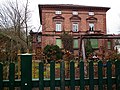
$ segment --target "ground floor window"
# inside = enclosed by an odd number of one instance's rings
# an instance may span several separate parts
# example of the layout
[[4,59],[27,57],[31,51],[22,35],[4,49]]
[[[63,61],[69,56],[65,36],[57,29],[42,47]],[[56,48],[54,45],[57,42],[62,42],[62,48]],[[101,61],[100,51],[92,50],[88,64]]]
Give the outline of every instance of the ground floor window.
[[97,49],[98,47],[98,39],[90,39],[91,45],[93,49]]
[[73,42],[73,48],[78,48],[79,47],[78,44],[78,39],[74,39]]
[[56,45],[60,47],[58,48],[62,48],[62,40],[59,38],[57,38],[56,41]]
[[111,41],[109,41],[107,42],[108,48],[109,49],[111,49]]

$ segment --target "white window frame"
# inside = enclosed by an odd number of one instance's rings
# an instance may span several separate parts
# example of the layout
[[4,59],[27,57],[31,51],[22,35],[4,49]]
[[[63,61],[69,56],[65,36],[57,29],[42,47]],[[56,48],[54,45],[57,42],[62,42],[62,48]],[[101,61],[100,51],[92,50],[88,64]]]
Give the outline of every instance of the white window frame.
[[74,32],[78,32],[78,31],[79,27],[78,29],[79,25],[78,23],[73,23],[72,26],[72,31]]
[[90,11],[88,14],[90,15],[88,16],[94,16],[94,12]]
[[60,23],[57,22],[55,25],[55,31],[62,31],[62,23],[58,22]]
[[[92,31],[92,27],[94,31],[95,27],[95,24],[90,22],[89,25],[90,32],[91,31]],[[90,29],[90,28],[91,28],[91,29]]]
[[60,11],[55,11],[55,14],[58,15],[62,14],[62,12]]
[[78,15],[78,12],[77,11],[73,11],[72,14],[74,15]]
[[42,42],[41,41],[41,36],[39,35],[38,34],[37,39],[38,43]]

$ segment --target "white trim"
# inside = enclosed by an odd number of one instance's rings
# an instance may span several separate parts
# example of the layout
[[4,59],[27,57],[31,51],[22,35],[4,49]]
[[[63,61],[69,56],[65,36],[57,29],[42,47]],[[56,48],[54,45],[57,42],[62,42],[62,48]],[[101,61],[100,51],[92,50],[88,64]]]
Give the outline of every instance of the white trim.
[[56,23],[55,26],[55,31],[62,31],[62,23]]
[[55,14],[59,15],[63,13],[60,11],[55,11]]
[[91,16],[95,15],[94,14],[94,12],[89,12],[88,14]]
[[77,11],[73,11],[72,14],[74,15],[78,15],[78,12]]
[[79,27],[78,23],[72,23],[72,31],[74,32],[78,32],[78,27]]

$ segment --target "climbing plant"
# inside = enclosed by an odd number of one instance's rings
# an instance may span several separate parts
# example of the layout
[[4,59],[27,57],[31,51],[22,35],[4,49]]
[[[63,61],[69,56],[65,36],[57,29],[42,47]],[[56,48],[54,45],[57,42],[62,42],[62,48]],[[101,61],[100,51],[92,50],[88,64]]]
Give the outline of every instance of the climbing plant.
[[91,45],[90,39],[86,39],[85,46],[86,57],[87,57],[92,53],[93,53],[94,50],[93,49]]
[[73,36],[67,33],[68,32],[63,32],[65,33],[61,34],[61,36],[60,36],[62,41],[63,47],[64,49],[69,51],[72,52],[73,50]]

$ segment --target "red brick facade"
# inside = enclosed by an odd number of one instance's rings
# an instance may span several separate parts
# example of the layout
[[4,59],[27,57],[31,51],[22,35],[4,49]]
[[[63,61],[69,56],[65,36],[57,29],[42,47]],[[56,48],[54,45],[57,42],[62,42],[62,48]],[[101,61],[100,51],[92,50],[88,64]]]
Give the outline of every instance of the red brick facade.
[[[40,19],[42,26],[42,40],[41,47],[43,48],[48,44],[56,44],[56,39],[61,37],[59,35],[64,31],[70,32],[68,33],[72,35],[73,35],[74,38],[78,39],[78,48],[74,50],[77,53],[80,47],[80,36],[86,34],[89,29],[90,25],[94,25],[93,30],[94,33],[101,34],[106,34],[106,13],[109,8],[105,7],[101,7],[85,6],[64,4],[60,4],[54,5],[47,4],[43,5],[39,5]],[[98,43],[98,48],[103,45],[104,45],[105,40],[99,40]],[[73,24],[77,24],[76,26],[78,30],[79,31],[74,32],[72,31],[73,27]],[[61,28],[60,26],[61,31],[56,31],[56,23],[60,24]]]

